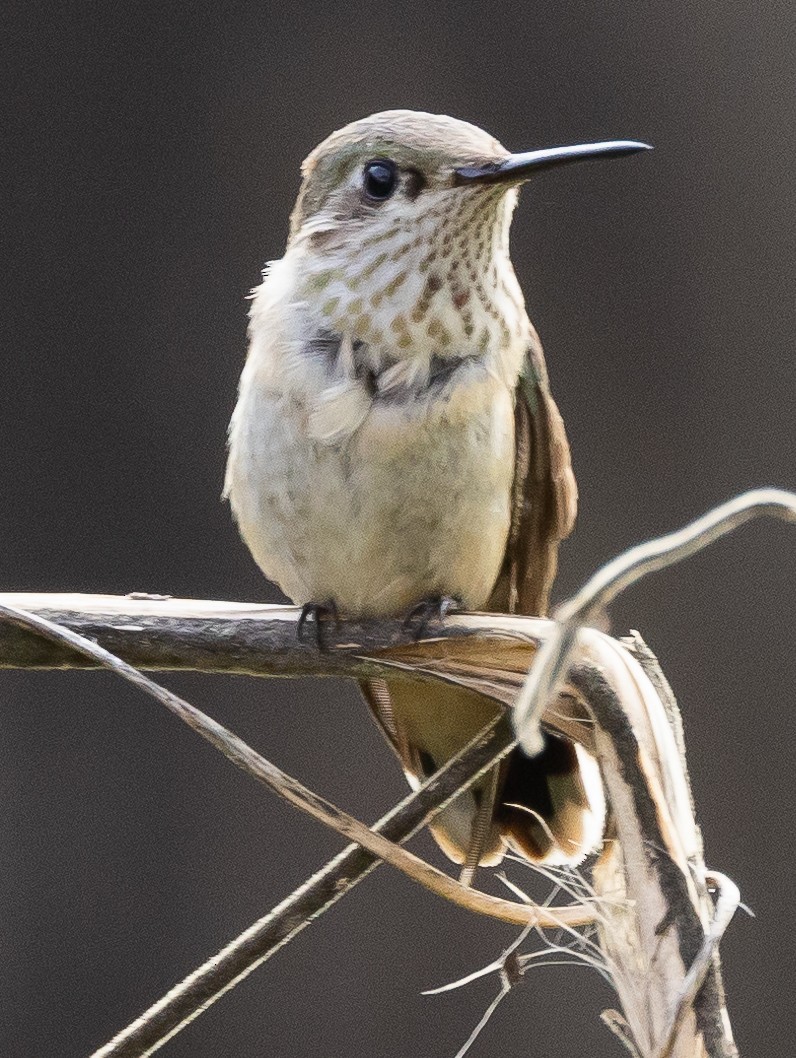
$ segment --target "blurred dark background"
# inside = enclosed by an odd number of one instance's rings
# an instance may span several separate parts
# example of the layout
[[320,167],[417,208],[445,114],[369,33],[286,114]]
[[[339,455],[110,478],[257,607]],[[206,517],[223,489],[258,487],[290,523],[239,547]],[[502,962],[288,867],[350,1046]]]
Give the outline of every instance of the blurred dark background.
[[[676,526],[745,487],[794,483],[796,130],[793,67],[796,9],[785,1],[659,5],[612,2],[319,4],[130,2],[123,4],[9,2],[3,15],[3,148],[0,586],[5,589],[130,592],[269,601],[280,597],[260,579],[221,502],[225,432],[245,351],[246,295],[267,259],[281,256],[301,160],[332,128],[392,105],[446,112],[484,125],[513,149],[617,137],[641,137],[656,145],[653,156],[543,175],[525,192],[513,231],[514,256],[569,430],[582,497],[578,529],[563,551],[559,599],[623,547]],[[104,674],[0,675],[0,1051],[15,1058],[84,1058],[180,978],[287,894],[341,846],[335,837],[272,798],[142,695]],[[738,917],[723,946],[730,1009],[742,1053],[791,1056],[793,1015],[794,605],[794,529],[758,523],[680,568],[644,582],[612,607],[616,631],[638,626],[658,653],[683,707],[692,773],[709,864],[733,876],[757,918]],[[490,962],[514,933],[454,909],[384,867],[164,1049],[169,1058],[355,1053],[452,1058],[496,990],[494,979],[439,998],[418,993]],[[348,685],[172,676],[166,681],[234,728],[268,756],[362,818],[373,820],[404,793],[403,777]],[[623,1053],[596,1017],[614,998],[588,970],[540,969],[507,1000],[470,1054],[556,1058]]]

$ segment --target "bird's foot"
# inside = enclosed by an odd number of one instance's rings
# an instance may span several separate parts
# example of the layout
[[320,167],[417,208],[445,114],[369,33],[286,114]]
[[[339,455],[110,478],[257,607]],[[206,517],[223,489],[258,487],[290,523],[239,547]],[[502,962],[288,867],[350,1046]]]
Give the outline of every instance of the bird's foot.
[[433,622],[442,620],[449,614],[464,609],[464,602],[458,596],[433,595],[423,600],[411,609],[404,620],[404,628],[411,631],[415,640],[420,640],[426,635],[430,626]]
[[314,627],[314,641],[317,648],[322,651],[327,649],[327,644],[324,637],[324,624],[327,619],[331,620],[338,629],[340,625],[340,617],[335,601],[331,599],[324,603],[308,603],[302,606],[301,612],[297,624],[297,637],[300,642],[306,642],[311,633],[308,628],[308,623],[312,620]]

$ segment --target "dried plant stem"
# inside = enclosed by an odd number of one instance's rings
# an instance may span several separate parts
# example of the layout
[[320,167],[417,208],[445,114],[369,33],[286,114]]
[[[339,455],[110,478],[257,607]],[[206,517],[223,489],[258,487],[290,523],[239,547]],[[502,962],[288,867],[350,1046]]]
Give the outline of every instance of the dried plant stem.
[[[318,651],[313,642],[298,639],[296,625],[300,609],[289,606],[186,599],[142,595],[116,596],[67,593],[0,593],[0,604],[35,613],[95,641],[139,670],[208,672],[256,676],[341,676],[357,678],[387,674],[400,679],[401,673],[385,667],[379,657],[383,652],[415,644],[402,620],[362,621],[347,620],[324,626],[325,651]],[[0,668],[34,669],[99,668],[102,662],[74,650],[63,640],[49,640],[23,626],[0,621]],[[533,645],[541,641],[554,626],[550,620],[492,614],[456,614],[432,625],[429,638],[455,640],[516,638]],[[404,675],[417,681],[417,673]]]
[[[660,723],[659,713],[666,711],[660,694],[645,700],[645,694],[622,696],[612,714],[601,711],[597,701],[614,690],[607,685],[605,695],[596,697],[589,688],[583,694],[594,714],[596,749],[613,812],[617,836],[595,873],[597,887],[630,898],[634,914],[613,916],[612,929],[602,929],[602,943],[615,967],[614,980],[624,1008],[632,1049],[647,1058],[733,1058],[737,1053],[727,1015],[717,956],[718,942],[734,907],[731,896],[718,902],[712,925],[705,927],[707,899],[702,854],[677,720]],[[685,559],[754,517],[766,515],[796,523],[796,493],[762,488],[737,497],[676,532],[631,549],[602,568],[557,613],[557,626],[539,650],[515,705],[515,725],[522,747],[532,756],[543,748],[542,717],[566,679],[572,684],[571,659],[577,647],[595,642],[593,633],[582,630],[617,594],[646,575]],[[660,673],[659,688],[665,692],[665,678]]]
[[[664,905],[670,915],[664,935],[657,936],[661,920],[649,914],[638,923],[644,958],[658,960],[666,946],[680,986],[657,1052],[637,1045],[640,1039],[628,1018],[625,1040],[642,1054],[676,1058],[706,1054],[718,1058],[735,1053],[723,1004],[716,950],[732,899],[727,882],[710,928],[703,929],[704,893],[696,888],[688,867],[701,860],[683,761],[679,769],[666,764],[675,743],[667,721],[668,743],[656,728],[657,716],[644,705],[648,693],[661,703],[642,671],[636,672],[617,644],[580,628],[622,589],[646,574],[685,558],[756,515],[766,513],[796,521],[796,494],[770,489],[741,495],[678,532],[635,548],[603,568],[560,610],[558,623],[490,615],[466,615],[447,619],[436,639],[473,636],[496,643],[506,636],[541,645],[521,693],[516,721],[525,747],[532,753],[539,749],[541,716],[567,672],[574,647],[580,642],[581,658],[567,679],[570,686],[580,685],[595,721],[594,740],[615,810],[624,813],[620,835],[639,855],[614,857],[613,872],[625,872],[625,892],[635,891],[652,911]],[[382,858],[451,898],[457,884],[445,875],[433,879],[428,866],[395,845],[494,764],[515,745],[503,718],[372,830],[297,784],[219,725],[106,650],[44,618],[20,610],[17,597],[0,597],[0,617],[28,631],[12,636],[0,625],[0,663],[13,667],[75,667],[80,664],[108,666],[151,693],[238,764],[290,800],[357,842],[176,988],[92,1058],[140,1058],[151,1053],[337,899]],[[323,655],[295,646],[295,610],[238,606],[234,615],[207,612],[214,604],[193,604],[202,611],[170,627],[160,600],[115,600],[115,622],[99,607],[101,633],[137,654],[140,666],[287,675],[308,674],[383,675],[445,679],[444,665],[433,659],[426,665],[390,652],[406,641],[403,631],[394,621],[330,629],[331,650]],[[517,670],[494,667],[477,688],[500,701],[511,701]],[[698,1010],[703,1049],[682,1050],[684,1024],[693,1022],[692,1010]],[[477,665],[461,661],[450,679],[473,686]],[[657,1006],[672,991],[666,963],[656,970],[664,986],[656,997]],[[57,643],[45,651],[31,629]],[[257,623],[266,638],[247,635]],[[138,634],[154,626],[160,631],[154,637]],[[645,881],[652,882],[652,897],[642,891]],[[471,907],[473,891],[463,890]],[[561,923],[560,910],[549,912]]]
[[709,972],[715,961],[719,944],[740,903],[740,893],[734,882],[719,872],[708,871],[705,879],[716,888],[718,893],[714,916],[701,949],[689,968],[671,1014],[670,1020],[663,1034],[663,1042],[656,1058],[670,1058],[678,1035]]
[[0,617],[80,652],[95,663],[105,666],[153,696],[245,770],[298,806],[359,843],[345,850],[273,911],[264,917],[193,973],[100,1050],[92,1058],[142,1058],[156,1050],[343,895],[378,863],[378,854],[441,894],[470,909],[502,917],[517,924],[554,927],[591,921],[594,913],[588,907],[538,908],[496,899],[464,887],[392,842],[405,840],[463,789],[489,769],[515,745],[507,718],[498,718],[419,790],[381,820],[372,831],[304,788],[202,712],[96,644],[40,616],[0,604]]
[[98,662],[151,695],[240,768],[295,806],[401,871],[430,890],[460,906],[518,925],[533,924],[555,928],[562,923],[583,924],[592,917],[579,906],[544,910],[490,896],[465,886],[365,825],[317,794],[271,763],[231,731],[185,700],[94,643],[37,615],[0,604],[0,618],[34,629],[44,636],[62,642]]
[[541,721],[545,707],[565,678],[568,663],[578,638],[578,629],[593,620],[618,594],[650,573],[664,569],[695,554],[748,521],[764,515],[796,523],[796,493],[770,488],[748,491],[713,509],[680,530],[644,543],[628,550],[599,569],[577,593],[556,611],[557,627],[540,650],[515,705],[515,723],[522,747],[532,756],[542,749]]
[[[256,922],[176,986],[108,1043],[93,1054],[90,1058],[142,1058],[153,1053],[314,921],[376,867],[380,862],[377,857],[358,845],[350,845],[265,916]],[[418,791],[410,795],[372,828],[395,842],[404,841],[417,831],[461,789],[514,745],[508,720],[502,717],[438,772]]]
[[[608,843],[592,875],[597,894],[612,896],[612,902],[601,904],[600,939],[622,1007],[623,1038],[632,1040],[634,1052],[643,1058],[656,1058],[668,1030],[672,1032],[670,1058],[734,1058],[736,1051],[724,1004],[718,965],[710,962],[695,989],[688,984],[693,967],[697,974],[704,956],[707,895],[702,883],[705,876],[696,826],[685,794],[680,793],[677,803],[669,798],[674,787],[665,781],[666,771],[682,778],[686,764],[677,751],[674,736],[666,720],[663,726],[647,726],[643,713],[650,709],[664,712],[659,698],[631,700],[627,695],[620,699],[604,676],[575,667],[569,677],[587,696],[596,718],[597,751],[613,813],[614,840]],[[676,1025],[672,1013],[679,1010]]]

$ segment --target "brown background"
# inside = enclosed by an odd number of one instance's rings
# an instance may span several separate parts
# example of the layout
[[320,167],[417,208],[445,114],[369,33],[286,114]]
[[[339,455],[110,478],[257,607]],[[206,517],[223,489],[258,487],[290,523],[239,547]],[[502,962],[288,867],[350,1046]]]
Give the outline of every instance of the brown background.
[[[265,260],[281,255],[301,159],[330,129],[378,108],[404,106],[447,112],[486,126],[513,149],[632,135],[655,144],[653,156],[547,174],[526,191],[514,226],[514,256],[570,432],[582,497],[578,530],[563,552],[559,598],[625,545],[674,527],[747,486],[794,483],[794,284],[796,11],[790,1],[660,4],[613,2],[307,4],[12,3],[4,15],[3,256],[0,325],[0,582],[5,589],[136,591],[273,601],[220,503],[226,426],[245,349],[245,296]],[[293,888],[340,846],[336,839],[251,783],[148,699],[106,676],[5,674],[0,677],[0,1050],[7,1056],[81,1058]],[[684,709],[694,783],[710,864],[732,875],[757,918],[738,917],[723,947],[730,1006],[742,1051],[774,1058],[792,1054],[794,946],[794,531],[763,523],[631,591],[612,609],[616,628],[639,627],[659,653]],[[495,991],[494,980],[434,999],[418,992],[488,963],[514,934],[449,907],[384,868],[166,1048],[169,1057],[363,1055],[452,1057]],[[344,685],[170,677],[169,682],[228,723],[274,760],[361,817],[374,819],[404,792],[403,780],[353,691]],[[538,970],[506,1002],[471,1054],[560,1058],[621,1053],[596,1016],[613,998],[596,976],[583,969]]]

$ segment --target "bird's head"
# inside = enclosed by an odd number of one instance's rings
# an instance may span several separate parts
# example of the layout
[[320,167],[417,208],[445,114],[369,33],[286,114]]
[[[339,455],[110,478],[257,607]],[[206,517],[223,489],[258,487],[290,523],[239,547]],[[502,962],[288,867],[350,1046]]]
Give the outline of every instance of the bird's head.
[[292,215],[288,254],[300,256],[302,281],[299,296],[318,313],[321,326],[401,355],[433,346],[438,355],[482,353],[492,339],[520,338],[527,324],[522,297],[509,260],[508,233],[519,186],[540,169],[586,158],[615,156],[645,149],[643,144],[621,141],[512,154],[489,134],[474,125],[445,116],[394,109],[351,123],[328,137],[304,160],[302,186]]

